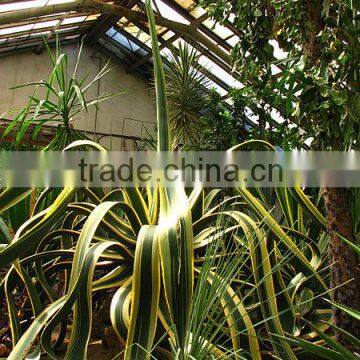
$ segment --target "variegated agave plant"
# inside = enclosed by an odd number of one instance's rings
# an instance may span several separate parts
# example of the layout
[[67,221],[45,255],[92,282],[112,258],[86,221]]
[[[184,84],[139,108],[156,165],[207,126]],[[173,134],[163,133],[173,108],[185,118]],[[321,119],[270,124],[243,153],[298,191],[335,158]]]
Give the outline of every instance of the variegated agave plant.
[[[6,274],[0,285],[1,296],[6,298],[13,349],[8,359],[35,358],[44,353],[55,359],[59,357],[56,347],[64,341],[67,325],[72,324],[64,359],[86,359],[92,324],[92,294],[105,289],[117,289],[111,304],[111,321],[120,341],[125,345],[124,359],[258,359],[270,355],[282,359],[297,359],[299,348],[291,347],[291,339],[301,339],[308,344],[320,339],[309,323],[324,332],[329,326],[331,308],[321,298],[327,296],[326,263],[322,262],[323,245],[326,241],[325,220],[317,208],[301,189],[277,189],[272,193],[254,189],[238,188],[231,197],[224,197],[221,190],[208,190],[197,187],[188,193],[182,188],[171,189],[160,186],[156,188],[119,188],[106,193],[100,189],[63,189],[50,206],[45,205],[52,190],[46,190],[39,196],[31,216],[12,236],[5,221],[0,222],[1,235],[0,270]],[[153,44],[158,116],[158,150],[168,151],[170,142],[164,77],[150,2],[146,1]],[[5,213],[32,193],[33,189],[6,189],[0,195],[0,212]],[[26,289],[26,304],[31,306],[26,316],[19,318],[14,296],[20,287]],[[87,140],[81,140],[70,145],[67,149],[88,146],[100,151],[105,151],[102,147]],[[249,142],[229,150],[236,151],[246,146],[270,146],[262,142]]]

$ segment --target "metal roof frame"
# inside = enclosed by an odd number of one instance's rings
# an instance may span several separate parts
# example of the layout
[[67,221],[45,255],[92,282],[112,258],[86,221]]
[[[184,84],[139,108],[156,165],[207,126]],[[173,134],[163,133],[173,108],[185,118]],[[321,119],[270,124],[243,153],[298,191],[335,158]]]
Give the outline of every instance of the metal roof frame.
[[[28,47],[34,48],[38,54],[43,48],[43,38],[50,42],[54,40],[56,34],[62,42],[80,41],[84,36],[85,41],[91,45],[97,44],[111,51],[115,49],[117,54],[123,53],[122,60],[132,59],[127,71],[135,71],[152,65],[151,58],[151,48],[148,40],[149,32],[147,18],[144,9],[144,0],[0,0],[0,54],[18,50]],[[155,21],[158,27],[158,35],[161,50],[165,53],[172,47],[176,47],[179,41],[186,42],[197,50],[201,55],[199,59],[199,69],[206,74],[215,88],[225,97],[231,88],[241,88],[242,84],[236,80],[236,74],[232,74],[231,59],[232,43],[236,43],[238,34],[230,20],[226,20],[225,25],[221,25],[212,21],[206,11],[199,6],[197,0],[152,0],[154,5]],[[136,44],[136,49],[129,49],[114,38],[108,35],[111,28],[128,39],[129,44]],[[137,34],[131,33],[131,29],[138,29]]]

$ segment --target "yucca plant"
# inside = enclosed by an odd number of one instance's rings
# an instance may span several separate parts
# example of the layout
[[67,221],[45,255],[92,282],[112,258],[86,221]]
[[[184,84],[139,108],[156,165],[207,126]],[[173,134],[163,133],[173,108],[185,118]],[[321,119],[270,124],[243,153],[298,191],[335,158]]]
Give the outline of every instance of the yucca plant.
[[3,137],[7,136],[12,130],[16,129],[15,146],[19,146],[30,126],[33,126],[32,131],[32,140],[36,140],[44,124],[55,124],[56,128],[55,136],[52,140],[46,147],[47,150],[61,150],[69,144],[74,141],[87,138],[82,132],[77,130],[72,127],[72,122],[81,112],[86,111],[92,107],[98,107],[98,104],[118,94],[117,93],[105,94],[92,99],[87,99],[87,94],[88,90],[108,74],[110,70],[108,62],[93,79],[87,82],[87,75],[79,78],[78,73],[82,50],[82,42],[79,50],[73,72],[70,74],[67,55],[61,51],[60,43],[57,38],[55,50],[53,52],[45,41],[45,44],[52,67],[49,78],[38,82],[24,84],[15,86],[12,89],[27,87],[33,87],[34,89],[32,94],[29,98],[27,105],[19,110],[13,110],[9,113],[17,112],[17,114],[10,124],[3,133]]
[[[6,298],[13,349],[8,359],[19,359],[44,352],[53,358],[58,358],[57,348],[64,340],[67,324],[72,324],[64,359],[85,359],[92,328],[92,294],[107,289],[117,289],[111,304],[111,321],[120,341],[125,345],[125,359],[234,359],[259,359],[268,355],[283,359],[296,359],[298,350],[289,344],[287,334],[310,341],[318,340],[318,335],[308,326],[308,322],[325,330],[330,326],[321,323],[330,320],[331,311],[327,302],[319,300],[327,295],[326,269],[318,239],[324,234],[324,217],[301,189],[277,189],[271,198],[258,189],[238,188],[232,197],[223,198],[220,190],[206,190],[199,186],[186,192],[180,183],[177,188],[167,188],[161,184],[152,188],[120,188],[105,192],[101,189],[63,189],[50,206],[45,205],[49,189],[40,195],[29,220],[22,224],[12,236],[3,222],[1,228],[2,244],[0,254],[0,269],[6,272],[0,286],[1,295]],[[165,82],[150,0],[146,2],[151,32],[154,60],[158,131],[157,151],[169,151],[171,142]],[[32,189],[5,189],[0,195],[0,211],[4,212],[28,197]],[[25,289],[27,310],[19,320],[14,300],[14,293]],[[79,140],[66,147],[64,151],[86,147],[105,152],[101,146],[88,140]],[[270,146],[263,142],[251,142],[229,150],[236,151],[250,145]],[[281,215],[277,219],[271,210],[276,205]],[[316,222],[318,231],[311,231],[307,226]]]
[[198,143],[203,129],[201,115],[201,111],[203,111],[207,97],[208,89],[210,85],[209,81],[205,74],[200,71],[198,62],[201,55],[196,49],[185,43],[180,42],[178,49],[173,47],[169,56],[165,57],[164,71],[165,75],[167,100],[169,105],[169,125],[173,146],[182,145],[193,145]]

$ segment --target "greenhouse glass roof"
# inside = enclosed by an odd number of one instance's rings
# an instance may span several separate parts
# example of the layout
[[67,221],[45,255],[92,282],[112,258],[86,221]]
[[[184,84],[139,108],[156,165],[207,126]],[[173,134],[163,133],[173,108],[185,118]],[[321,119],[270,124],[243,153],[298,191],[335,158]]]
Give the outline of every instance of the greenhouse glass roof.
[[[129,71],[147,71],[152,65],[151,44],[148,25],[146,20],[144,0],[117,0],[108,2],[97,0],[27,0],[23,1],[5,0],[0,0],[0,54],[16,51],[25,48],[33,48],[38,52],[42,50],[44,37],[48,42],[55,41],[55,33],[63,43],[77,42],[82,38],[89,44],[104,48],[123,60],[127,65]],[[153,0],[153,6],[156,16],[157,30],[161,52],[164,56],[170,51],[169,47],[178,47],[181,42],[186,42],[202,54],[199,58],[199,68],[209,79],[210,86],[215,88],[220,94],[225,96],[230,88],[241,88],[242,84],[232,76],[230,53],[239,40],[238,33],[232,23],[230,18],[222,25],[214,22],[203,8],[195,0]],[[274,57],[281,57],[282,54],[277,54],[275,49]]]
[[[87,1],[59,0],[35,0],[17,1],[0,1],[0,53],[13,51],[28,47],[41,47],[43,37],[51,42],[56,33],[63,42],[75,42],[85,35],[85,40],[91,43],[98,43],[130,64],[130,70],[134,70],[151,64],[151,45],[148,27],[145,21],[141,19],[130,19],[126,14],[120,16],[109,13],[100,15],[96,10],[87,5]],[[168,52],[171,45],[177,47],[179,43],[185,41],[189,43],[202,53],[199,66],[210,70],[209,76],[212,83],[220,93],[225,94],[230,87],[241,87],[240,83],[231,76],[231,67],[223,58],[230,58],[231,49],[237,42],[238,37],[230,22],[225,26],[216,23],[210,19],[205,10],[192,0],[153,0],[154,10],[160,18],[168,19],[177,24],[185,25],[190,33],[196,31],[201,37],[202,42],[192,38],[178,29],[171,26],[157,26],[161,49],[164,55]],[[144,0],[118,0],[109,3],[138,12],[144,12]],[[214,48],[209,48],[210,43]],[[43,11],[46,7],[49,11]],[[14,19],[9,15],[15,15]]]

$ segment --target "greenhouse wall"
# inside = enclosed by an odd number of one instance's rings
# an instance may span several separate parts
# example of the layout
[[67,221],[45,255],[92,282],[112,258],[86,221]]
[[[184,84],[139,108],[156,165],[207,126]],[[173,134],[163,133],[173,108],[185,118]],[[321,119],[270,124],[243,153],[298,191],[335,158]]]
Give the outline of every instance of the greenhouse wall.
[[[111,59],[111,70],[107,76],[99,81],[99,85],[92,86],[87,95],[88,100],[100,95],[108,93],[121,92],[118,96],[109,99],[100,105],[100,111],[96,111],[93,107],[88,113],[84,112],[77,118],[73,120],[73,127],[83,130],[90,134],[96,132],[100,142],[108,148],[132,150],[135,142],[127,137],[135,137],[146,138],[153,133],[156,119],[156,112],[154,98],[151,92],[151,86],[147,78],[136,72],[129,73],[123,64],[116,59]],[[45,50],[37,56],[34,52],[26,52],[6,55],[1,58],[0,65],[0,110],[1,118],[12,119],[16,114],[3,114],[7,111],[26,105],[27,97],[32,94],[33,88],[27,87],[13,90],[9,88],[22,84],[39,81],[47,77],[51,68],[49,56]],[[89,82],[106,63],[109,59],[109,55],[90,47],[85,46],[82,52],[78,73],[82,76],[88,75]],[[74,67],[78,52],[78,45],[69,45],[61,49],[68,55],[70,68]]]

